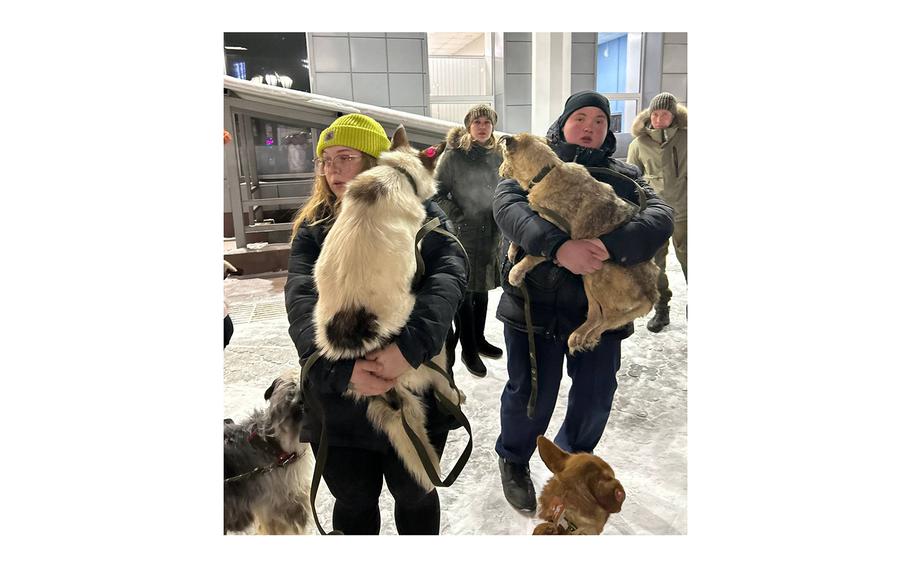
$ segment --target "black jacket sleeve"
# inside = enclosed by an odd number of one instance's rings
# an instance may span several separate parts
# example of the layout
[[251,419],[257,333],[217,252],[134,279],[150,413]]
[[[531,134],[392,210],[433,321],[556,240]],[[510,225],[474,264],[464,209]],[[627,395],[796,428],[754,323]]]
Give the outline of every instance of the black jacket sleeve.
[[542,256],[552,260],[560,246],[570,239],[569,235],[541,217],[530,208],[526,193],[514,179],[504,179],[499,182],[493,197],[493,208],[494,218],[502,233],[508,240],[517,244],[529,255]]
[[[289,333],[294,343],[301,361],[313,354],[316,350],[313,314],[318,297],[313,272],[321,247],[317,242],[312,228],[303,225],[293,240],[289,257],[288,275],[285,287],[285,300],[289,323]],[[321,357],[312,367],[307,378],[320,392],[341,394],[346,390],[353,370],[354,360],[344,359],[333,362]]]
[[[406,360],[415,368],[441,351],[455,314],[467,287],[467,258],[459,245],[450,238],[435,232],[430,232],[422,241],[420,252],[425,264],[425,274],[416,292],[416,300],[408,321],[395,341]],[[454,232],[444,213],[436,203],[429,200],[426,204],[427,220],[439,216],[445,229]]]
[[673,209],[658,196],[646,181],[638,177],[635,182],[643,189],[646,199],[646,206],[633,217],[629,222],[608,234],[600,237],[610,254],[611,259],[618,264],[625,266],[633,265],[651,259],[673,233]]
[[454,177],[454,168],[452,165],[452,150],[446,150],[440,158],[440,161],[436,168],[435,177],[437,189],[437,193],[431,199],[437,203],[450,220],[454,222],[463,220],[464,216],[463,210],[456,200],[454,195],[455,182]]

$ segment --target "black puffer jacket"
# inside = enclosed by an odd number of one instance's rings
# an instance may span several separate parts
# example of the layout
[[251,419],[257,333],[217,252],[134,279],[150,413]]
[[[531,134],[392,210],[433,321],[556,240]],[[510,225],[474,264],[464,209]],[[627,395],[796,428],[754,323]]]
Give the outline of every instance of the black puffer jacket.
[[[610,158],[615,149],[616,139],[610,131],[600,149],[589,149],[565,142],[561,133],[562,124],[558,121],[551,126],[547,136],[551,146],[564,162],[574,161],[587,167],[598,180],[611,184],[618,195],[634,204],[639,204],[636,184],[642,188],[646,198],[646,207],[626,224],[601,238],[611,257],[610,262],[626,266],[649,260],[671,235],[673,228],[673,211],[640,176],[638,168]],[[493,201],[494,217],[503,235],[501,274],[503,292],[497,311],[497,319],[515,328],[526,331],[523,295],[508,283],[508,273],[513,266],[506,254],[509,244],[514,241],[521,249],[516,260],[522,259],[526,251],[553,260],[559,247],[571,237],[536,214],[529,206],[527,194],[514,179],[505,179],[499,183]],[[551,262],[543,262],[529,272],[525,280],[531,301],[532,320],[535,332],[564,341],[586,319],[587,302],[581,277]],[[615,339],[624,339],[633,333],[633,324],[605,333]]]
[[[416,302],[408,321],[395,341],[407,361],[416,368],[441,350],[458,305],[464,294],[466,286],[466,258],[455,241],[431,231],[424,239],[420,252],[426,265],[425,275],[418,288]],[[386,435],[377,433],[367,418],[365,401],[356,402],[342,394],[347,390],[354,364],[352,358],[331,363],[321,358],[310,370],[307,383],[310,390],[321,402],[328,427],[328,444],[384,451],[390,447]],[[321,224],[313,226],[302,225],[292,243],[285,293],[286,306],[290,325],[289,332],[302,361],[316,351],[313,312],[318,298],[313,273],[315,265],[330,227]],[[423,399],[428,411],[427,431],[447,429],[448,417],[439,412],[434,397],[430,394]],[[319,424],[311,409],[305,407],[305,416],[300,441],[319,442]],[[449,231],[453,228],[437,204],[428,201],[425,205],[428,219],[438,216]]]
[[458,145],[468,129],[455,126],[447,135],[447,147],[436,169],[437,193],[433,198],[446,213],[456,229],[456,234],[468,253],[470,265],[468,289],[473,292],[486,292],[499,286],[499,265],[497,257],[501,235],[493,219],[491,203],[494,191],[500,179],[498,172],[502,157],[497,147],[486,148],[473,143],[468,151]]

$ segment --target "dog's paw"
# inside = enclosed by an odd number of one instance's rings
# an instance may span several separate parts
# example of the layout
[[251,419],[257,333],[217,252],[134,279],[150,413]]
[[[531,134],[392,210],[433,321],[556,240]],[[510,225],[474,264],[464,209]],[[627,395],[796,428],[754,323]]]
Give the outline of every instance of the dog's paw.
[[509,273],[509,280],[510,284],[514,287],[520,286],[524,279],[526,272],[522,270],[516,266],[511,269]]
[[508,249],[507,256],[510,262],[514,263],[517,256],[518,251],[518,247],[515,243],[511,243]]
[[568,339],[568,345],[570,354],[573,355],[578,352],[590,351],[597,347],[600,341],[600,337],[594,334],[590,334],[590,336],[583,336],[577,332],[573,332]]

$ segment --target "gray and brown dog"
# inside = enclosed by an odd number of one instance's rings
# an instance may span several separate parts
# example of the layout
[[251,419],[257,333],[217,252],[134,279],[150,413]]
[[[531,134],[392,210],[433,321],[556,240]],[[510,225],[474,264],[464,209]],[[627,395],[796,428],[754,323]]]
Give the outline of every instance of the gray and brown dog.
[[554,475],[543,488],[539,500],[539,516],[544,522],[535,527],[533,535],[600,535],[610,515],[619,512],[626,495],[623,486],[616,478],[613,469],[601,458],[587,453],[568,454],[542,435],[537,437],[537,444],[540,457]]
[[[607,234],[629,221],[636,214],[637,208],[616,195],[612,187],[595,179],[582,165],[562,162],[543,138],[526,132],[515,136],[502,138],[504,160],[500,168],[501,177],[515,179],[529,195],[528,199],[532,210],[570,235],[571,239],[592,239]],[[605,331],[620,327],[649,312],[658,299],[657,280],[659,271],[653,260],[630,266],[621,266],[608,260],[600,270],[582,277],[588,302],[587,320],[570,335],[568,342],[570,353],[594,349]],[[514,287],[520,285],[528,271],[547,259],[543,257],[527,255],[510,270],[509,281]],[[515,260],[519,248],[512,242],[508,252],[510,260]]]
[[258,409],[238,425],[226,418],[224,428],[224,531],[243,532],[254,526],[258,534],[304,534],[310,515],[309,486],[312,476],[312,458],[308,445],[298,441],[303,414],[302,402],[296,374],[287,374],[275,380],[264,393],[269,405],[267,410]]

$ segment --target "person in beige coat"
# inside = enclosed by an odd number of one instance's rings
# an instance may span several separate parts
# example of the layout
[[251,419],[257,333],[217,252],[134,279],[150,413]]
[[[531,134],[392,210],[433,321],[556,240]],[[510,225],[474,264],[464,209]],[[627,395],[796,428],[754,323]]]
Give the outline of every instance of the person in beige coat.
[[[643,178],[651,184],[657,192],[675,210],[673,234],[672,238],[676,255],[687,282],[687,110],[671,93],[663,92],[653,98],[648,109],[644,110],[634,119],[631,131],[634,137],[629,147],[627,162],[638,166],[642,170]],[[657,253],[654,259],[660,269],[658,285],[661,296],[655,308],[655,314],[646,326],[651,332],[658,332],[669,324],[669,302],[672,296],[666,272],[666,259],[669,249],[669,239]]]

